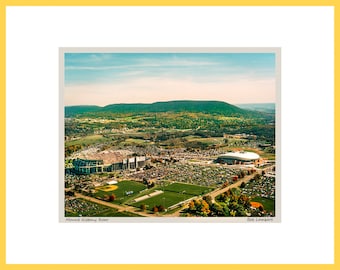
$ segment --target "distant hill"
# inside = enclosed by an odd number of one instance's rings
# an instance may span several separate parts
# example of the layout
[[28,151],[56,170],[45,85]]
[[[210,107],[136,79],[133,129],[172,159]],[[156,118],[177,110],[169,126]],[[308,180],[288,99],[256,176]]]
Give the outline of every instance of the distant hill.
[[237,104],[238,107],[243,109],[255,111],[269,113],[275,113],[275,109],[276,109],[275,103],[255,103],[251,104]]
[[65,117],[73,117],[77,115],[80,115],[85,113],[98,111],[102,108],[101,107],[92,105],[80,105],[78,106],[66,106],[64,112],[65,110]]
[[102,112],[119,113],[135,113],[158,112],[194,112],[211,113],[232,116],[254,117],[258,117],[261,115],[258,113],[243,109],[225,102],[217,101],[201,101],[179,100],[180,101],[157,102],[149,104],[140,103],[124,104],[114,104],[108,105],[104,107],[94,106],[65,106],[65,117],[70,117],[79,116],[88,113]]

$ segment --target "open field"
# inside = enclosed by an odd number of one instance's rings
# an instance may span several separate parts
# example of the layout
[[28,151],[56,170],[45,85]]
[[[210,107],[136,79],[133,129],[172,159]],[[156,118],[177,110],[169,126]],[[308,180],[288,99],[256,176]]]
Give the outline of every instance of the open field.
[[147,209],[150,210],[156,205],[162,205],[166,208],[167,208],[175,204],[193,197],[193,195],[185,194],[178,193],[169,191],[163,191],[165,192],[161,194],[151,198],[139,202],[131,204],[136,207],[140,207],[143,204],[145,204]]
[[118,189],[114,191],[114,194],[119,197],[121,197],[125,196],[125,192],[132,191],[135,193],[139,192],[147,188],[146,187],[144,184],[138,182],[132,181],[123,181],[117,183]]
[[104,186],[96,188],[96,190],[98,190],[106,192],[114,191],[114,190],[118,189],[118,186],[114,185],[106,185],[108,186]]
[[180,183],[172,183],[164,188],[165,191],[170,191],[184,194],[199,195],[207,193],[211,191],[213,189],[211,188],[201,186],[188,184]]
[[126,139],[118,145],[123,146],[132,145],[136,144],[134,145],[140,145],[147,144],[147,142],[146,141],[142,139],[129,138],[127,139]]
[[189,141],[196,141],[203,142],[209,144],[223,144],[224,139],[222,138],[224,137],[214,137],[204,138],[197,136],[190,135],[183,138]]
[[275,201],[270,199],[260,197],[256,197],[251,200],[253,202],[257,202],[262,204],[264,208],[267,212],[275,212]]
[[[112,195],[113,193],[116,197],[115,203],[121,203],[130,198],[131,195],[134,195],[147,188],[144,184],[133,181],[121,181],[123,182],[119,182],[115,185],[119,188],[113,191],[107,191],[99,190],[95,193],[95,197],[105,198],[103,197],[108,196]],[[132,192],[130,195],[127,195],[126,192]]]
[[65,147],[76,145],[90,145],[102,143],[109,141],[109,139],[104,137],[101,135],[90,135],[81,138],[65,142]]
[[87,217],[137,217],[138,215],[132,213],[124,212],[118,212],[117,210],[92,202],[86,201],[82,199],[72,199],[74,200],[66,201],[65,209],[65,217],[80,217],[78,216]]

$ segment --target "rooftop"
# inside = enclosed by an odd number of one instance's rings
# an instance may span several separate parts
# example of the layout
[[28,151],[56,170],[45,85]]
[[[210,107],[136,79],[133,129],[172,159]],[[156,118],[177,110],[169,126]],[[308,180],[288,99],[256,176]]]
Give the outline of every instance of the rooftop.
[[103,151],[84,151],[77,155],[77,158],[89,160],[103,160],[104,165],[107,165],[122,161],[124,159],[129,155],[133,153],[131,151],[123,150],[105,150]]
[[223,154],[218,157],[225,158],[234,158],[246,160],[255,160],[260,158],[260,157],[257,153],[251,152],[247,152],[240,151],[236,152],[231,152],[224,154]]

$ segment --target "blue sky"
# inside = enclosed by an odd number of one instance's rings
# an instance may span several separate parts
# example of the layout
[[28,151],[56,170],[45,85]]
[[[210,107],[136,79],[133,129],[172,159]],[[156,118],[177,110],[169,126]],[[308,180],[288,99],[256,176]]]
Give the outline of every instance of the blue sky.
[[275,53],[269,53],[65,53],[65,74],[64,89],[65,105],[105,105],[115,103],[128,103],[141,102],[145,103],[160,101],[184,99],[203,100],[220,100],[232,103],[248,103],[275,102]]

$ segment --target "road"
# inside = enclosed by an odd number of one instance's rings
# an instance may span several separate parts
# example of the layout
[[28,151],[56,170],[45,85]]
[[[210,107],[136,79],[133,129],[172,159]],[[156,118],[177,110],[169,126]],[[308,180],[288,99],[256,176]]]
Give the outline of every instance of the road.
[[206,194],[206,196],[211,196],[214,203],[215,198],[219,195],[225,192],[230,189],[238,187],[244,182],[245,183],[249,182],[252,178],[253,179],[256,173],[255,174],[247,175],[244,178],[240,179],[236,182],[226,187],[221,189],[217,189],[211,192]]
[[140,209],[130,206],[125,206],[114,204],[97,199],[92,197],[86,196],[82,194],[78,193],[75,193],[75,197],[79,198],[99,204],[112,208],[113,208],[119,211],[124,211],[136,214],[141,216],[148,217],[153,217],[156,215],[145,213],[147,212],[141,212]]
[[[242,182],[246,183],[250,181],[256,174],[257,173],[262,174],[263,169],[257,169],[257,172],[254,172],[256,173],[250,175],[246,175],[244,178],[240,179],[235,183],[228,186],[222,189],[218,189],[211,192],[205,195],[210,195],[212,198],[214,202],[215,197],[225,192],[230,189],[238,187],[242,184]],[[275,166],[276,165],[272,165],[272,166],[265,168],[264,171],[270,171],[271,168]]]

